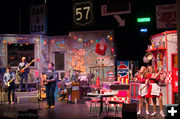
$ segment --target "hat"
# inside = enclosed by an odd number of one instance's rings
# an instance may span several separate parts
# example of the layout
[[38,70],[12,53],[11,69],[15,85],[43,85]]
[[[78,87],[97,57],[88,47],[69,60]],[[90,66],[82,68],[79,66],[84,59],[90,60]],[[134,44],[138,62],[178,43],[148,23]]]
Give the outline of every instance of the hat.
[[22,59],[26,59],[26,57],[22,57]]

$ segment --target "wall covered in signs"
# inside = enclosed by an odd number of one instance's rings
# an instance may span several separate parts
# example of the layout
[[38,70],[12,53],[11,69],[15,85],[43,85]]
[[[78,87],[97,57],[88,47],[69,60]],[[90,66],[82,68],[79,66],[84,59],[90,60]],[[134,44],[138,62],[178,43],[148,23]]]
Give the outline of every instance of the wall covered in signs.
[[100,81],[106,81],[107,79],[107,72],[110,71],[114,72],[114,49],[113,32],[111,31],[83,31],[81,32],[70,32],[69,37],[70,35],[69,51],[70,49],[69,53],[70,59],[67,60],[67,69],[74,69],[79,70],[83,73],[87,74],[90,73],[94,73],[95,75],[95,80],[98,76],[100,79]]

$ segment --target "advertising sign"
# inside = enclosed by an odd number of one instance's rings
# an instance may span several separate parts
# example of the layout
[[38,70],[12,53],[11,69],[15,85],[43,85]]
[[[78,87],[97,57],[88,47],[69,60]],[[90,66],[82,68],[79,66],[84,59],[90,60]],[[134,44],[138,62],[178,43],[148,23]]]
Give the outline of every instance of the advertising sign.
[[176,28],[176,11],[175,4],[169,4],[165,5],[157,5],[156,8],[156,21],[157,27],[158,29],[163,28]]
[[127,79],[128,81],[129,79],[129,61],[118,61],[117,64],[117,68],[118,74],[117,72],[118,77],[117,75],[118,79],[118,81],[122,81],[120,82],[125,83]]

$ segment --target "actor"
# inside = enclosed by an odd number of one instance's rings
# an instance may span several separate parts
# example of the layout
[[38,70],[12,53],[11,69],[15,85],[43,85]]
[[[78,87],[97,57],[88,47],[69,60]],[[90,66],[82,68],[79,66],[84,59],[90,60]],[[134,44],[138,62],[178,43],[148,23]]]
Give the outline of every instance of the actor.
[[149,66],[148,68],[149,74],[149,78],[151,85],[150,83],[149,92],[148,90],[150,97],[151,95],[151,97],[153,101],[153,111],[154,111],[151,115],[151,116],[155,116],[156,114],[156,98],[160,99],[159,100],[160,114],[163,118],[164,116],[163,110],[162,97],[162,92],[160,87],[158,83],[160,78],[160,73],[163,71],[161,70],[160,69],[158,73],[156,73],[154,68],[153,66]]
[[146,114],[149,114],[148,107],[149,109],[149,103],[148,88],[148,76],[147,71],[145,66],[142,66],[140,69],[139,73],[135,81],[139,81],[140,83],[139,92],[138,90],[139,104],[139,111],[137,113],[138,115],[141,114],[141,110],[143,105],[143,100],[145,97],[146,101]]

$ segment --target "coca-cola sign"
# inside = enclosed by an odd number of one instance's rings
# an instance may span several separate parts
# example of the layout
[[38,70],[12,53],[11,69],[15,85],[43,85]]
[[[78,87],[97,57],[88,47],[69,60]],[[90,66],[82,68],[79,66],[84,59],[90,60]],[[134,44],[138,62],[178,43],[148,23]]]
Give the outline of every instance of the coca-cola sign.
[[156,21],[157,27],[158,29],[163,28],[176,28],[176,13],[175,4],[168,4],[164,5],[157,5],[156,8]]

